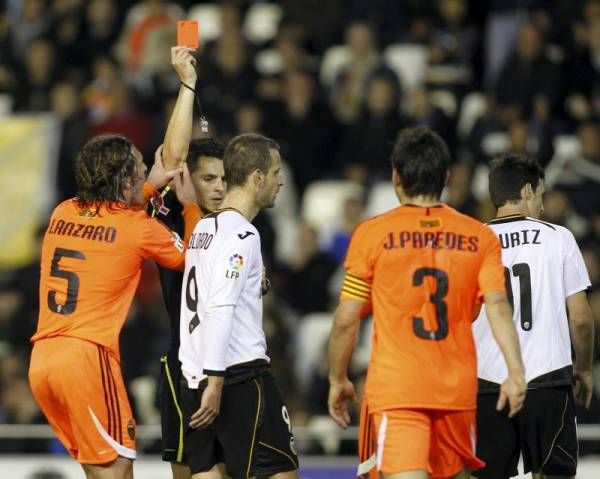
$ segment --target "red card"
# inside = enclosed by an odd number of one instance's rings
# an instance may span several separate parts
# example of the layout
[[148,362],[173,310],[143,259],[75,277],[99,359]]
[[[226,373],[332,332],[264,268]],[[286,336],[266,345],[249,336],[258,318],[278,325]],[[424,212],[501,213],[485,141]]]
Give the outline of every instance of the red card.
[[198,48],[199,43],[198,22],[190,20],[177,21],[177,46],[184,46],[196,49]]

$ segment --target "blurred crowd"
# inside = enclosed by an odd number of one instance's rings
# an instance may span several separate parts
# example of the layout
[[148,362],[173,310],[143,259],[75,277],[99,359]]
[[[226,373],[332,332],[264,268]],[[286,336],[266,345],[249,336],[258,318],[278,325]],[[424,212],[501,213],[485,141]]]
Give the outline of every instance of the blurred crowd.
[[[144,0],[0,0],[0,102],[10,114],[50,111],[60,123],[61,134],[56,185],[57,201],[76,195],[72,167],[77,152],[89,137],[104,132],[120,132],[130,137],[149,162],[162,139],[180,85],[170,63],[170,47],[175,44],[177,19],[199,19],[201,46],[197,53],[198,103],[209,121],[210,133],[224,141],[241,132],[261,132],[279,141],[286,166],[286,183],[278,207],[257,217],[272,289],[265,299],[265,326],[273,365],[296,424],[312,426],[326,413],[325,340],[342,275],[341,266],[352,228],[372,212],[375,194],[390,177],[388,157],[397,131],[407,125],[428,124],[448,142],[454,161],[443,200],[464,213],[488,221],[495,213],[487,194],[487,165],[491,157],[509,151],[535,156],[547,170],[544,220],[570,227],[580,243],[593,284],[590,298],[596,320],[600,323],[600,0],[283,0],[276,2],[233,0],[215,2]],[[15,271],[0,271],[0,423],[33,423],[44,422],[27,387],[28,343],[37,321],[38,260]],[[121,340],[124,371],[139,423],[157,424],[156,390],[160,354],[167,349],[168,325],[154,265],[148,264]],[[366,321],[353,368],[359,381],[368,361],[369,325]],[[335,197],[340,206],[332,221],[319,221],[320,209],[329,210],[334,198],[318,184],[324,181],[333,188],[345,185]],[[0,440],[0,451],[41,450],[53,444]],[[590,411],[580,411],[580,421],[600,423],[600,390]],[[304,444],[304,450],[334,452],[347,446],[325,442]],[[600,452],[600,446],[589,443],[586,450]],[[200,125],[195,125],[195,136],[201,136]],[[600,361],[596,383],[600,388]]]

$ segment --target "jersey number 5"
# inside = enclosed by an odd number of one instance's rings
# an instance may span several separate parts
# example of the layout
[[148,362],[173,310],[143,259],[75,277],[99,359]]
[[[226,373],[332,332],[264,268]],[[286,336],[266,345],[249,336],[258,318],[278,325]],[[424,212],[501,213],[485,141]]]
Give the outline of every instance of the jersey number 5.
[[63,248],[56,248],[54,254],[51,264],[50,276],[61,278],[67,280],[67,294],[65,304],[57,304],[56,297],[57,292],[53,290],[49,291],[47,299],[48,303],[48,307],[52,312],[65,315],[73,313],[76,309],[80,282],[78,275],[76,273],[60,269],[59,264],[60,260],[64,257],[84,260],[85,256],[82,252]]
[[413,276],[413,286],[420,286],[426,276],[432,276],[436,281],[436,290],[435,294],[430,295],[430,301],[435,305],[438,328],[435,330],[429,330],[425,328],[423,318],[417,316],[413,317],[413,332],[420,338],[428,340],[441,340],[447,337],[448,331],[447,306],[443,299],[448,292],[448,277],[445,272],[434,268],[421,268],[416,270]]

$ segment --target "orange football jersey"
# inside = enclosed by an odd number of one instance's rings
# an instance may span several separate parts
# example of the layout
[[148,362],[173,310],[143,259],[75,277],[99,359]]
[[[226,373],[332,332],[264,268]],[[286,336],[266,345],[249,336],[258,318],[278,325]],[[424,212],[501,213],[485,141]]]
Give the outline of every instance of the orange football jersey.
[[397,208],[360,224],[353,234],[345,262],[347,273],[340,298],[352,298],[372,302],[374,321],[371,358],[366,385],[366,396],[370,411],[401,407],[447,409],[475,409],[477,385],[476,356],[471,328],[476,301],[487,291],[505,291],[504,277],[499,240],[487,226],[445,205],[429,208],[406,205]]
[[80,209],[72,198],[57,206],[53,213],[43,241],[41,258],[40,307],[38,326],[32,342],[48,337],[67,336],[88,340],[111,349],[119,357],[119,335],[126,318],[141,275],[141,266],[144,259],[149,258],[168,268],[182,269],[185,261],[184,245],[179,237],[155,219],[149,218],[145,212],[116,206],[112,210],[105,205],[98,211]]

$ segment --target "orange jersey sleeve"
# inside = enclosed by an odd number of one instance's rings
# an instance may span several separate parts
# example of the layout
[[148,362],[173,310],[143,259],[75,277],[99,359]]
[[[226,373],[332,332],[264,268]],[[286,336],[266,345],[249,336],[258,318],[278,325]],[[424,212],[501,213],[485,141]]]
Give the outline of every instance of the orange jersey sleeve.
[[476,389],[476,359],[471,326],[479,292],[498,286],[498,265],[493,261],[495,242],[485,225],[446,206],[430,208],[403,206],[360,224],[353,236],[344,265],[347,272],[340,298],[364,299],[368,293],[372,302],[374,322],[371,361],[367,378],[366,397],[371,411],[400,407],[451,409],[471,409],[475,407]]
[[481,238],[482,256],[483,254],[482,263],[479,272],[479,283],[478,303],[483,302],[483,295],[488,292],[495,291],[506,291],[506,286],[499,239],[490,228],[484,225],[482,229]]
[[182,265],[185,257],[182,242],[156,220],[148,218],[145,212],[119,207],[109,208],[105,204],[98,212],[80,209],[74,199],[62,203],[54,211],[42,245],[40,272],[40,308],[37,330],[32,338],[34,342],[48,337],[65,336],[81,338],[110,348],[118,358],[119,333],[126,318],[141,275],[141,267],[144,259],[149,257],[173,267]]
[[182,239],[176,232],[172,231],[162,223],[156,219],[146,217],[141,228],[140,247],[143,257],[152,259],[162,266],[170,269],[183,270],[185,259],[184,244]]

